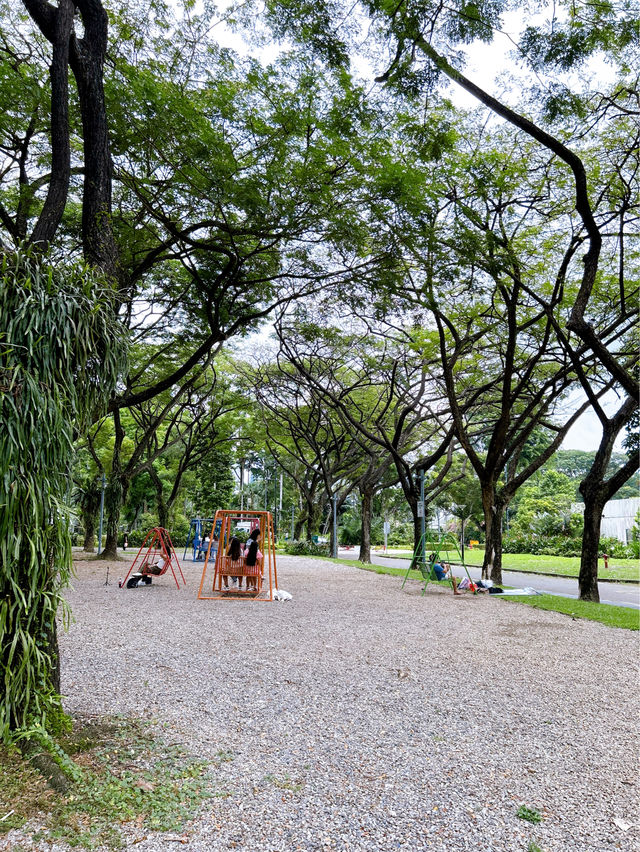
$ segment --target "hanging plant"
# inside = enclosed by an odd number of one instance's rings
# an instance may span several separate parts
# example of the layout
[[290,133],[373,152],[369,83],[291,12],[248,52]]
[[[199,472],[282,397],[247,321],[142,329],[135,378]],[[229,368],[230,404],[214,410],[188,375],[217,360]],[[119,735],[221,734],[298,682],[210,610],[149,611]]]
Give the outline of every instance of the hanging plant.
[[4,426],[0,434],[0,675],[3,684],[0,699],[0,734],[5,741],[13,731],[34,726],[51,727],[61,716],[56,616],[63,602],[61,592],[69,578],[71,563],[68,507],[73,439],[104,411],[124,364],[125,342],[112,308],[110,293],[93,272],[74,264],[54,268],[24,251],[0,254],[0,418]]

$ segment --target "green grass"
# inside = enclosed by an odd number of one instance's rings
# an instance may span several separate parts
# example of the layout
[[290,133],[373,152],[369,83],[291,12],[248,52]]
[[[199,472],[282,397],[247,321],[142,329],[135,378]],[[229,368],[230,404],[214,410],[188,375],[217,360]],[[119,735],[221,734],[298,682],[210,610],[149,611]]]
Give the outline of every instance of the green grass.
[[633,630],[640,630],[640,611],[631,608],[571,599],[552,595],[543,595],[528,597],[519,597],[517,601],[505,598],[501,600],[514,604],[522,604],[545,610],[560,612],[576,619],[582,619],[596,621],[611,627]]
[[50,790],[45,781],[21,756],[15,748],[0,748],[0,818],[13,811],[0,825],[0,834],[23,825],[34,816],[44,823],[32,837],[34,842],[50,843],[58,839],[74,847],[119,849],[123,846],[120,825],[130,822],[147,831],[179,831],[205,800],[214,795],[208,774],[209,766],[187,754],[180,747],[163,742],[152,735],[148,727],[143,724],[119,719],[85,725],[68,737],[61,738],[59,744],[73,762],[76,780],[65,795]]

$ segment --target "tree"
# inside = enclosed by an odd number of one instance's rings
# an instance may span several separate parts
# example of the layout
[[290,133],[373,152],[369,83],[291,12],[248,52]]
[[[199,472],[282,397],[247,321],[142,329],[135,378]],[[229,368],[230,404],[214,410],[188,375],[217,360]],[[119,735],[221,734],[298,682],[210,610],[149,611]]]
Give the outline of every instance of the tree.
[[531,533],[535,535],[550,534],[558,527],[563,527],[571,512],[571,505],[575,499],[575,485],[567,476],[552,469],[538,471],[518,492],[517,514],[511,530],[512,534]]
[[599,601],[599,593],[597,583],[597,566],[602,515],[605,503],[610,499],[638,468],[639,462],[637,452],[626,463],[607,479],[607,471],[615,441],[620,431],[627,423],[637,408],[637,400],[629,396],[612,417],[607,417],[598,405],[599,415],[603,424],[603,434],[592,467],[580,485],[580,490],[585,503],[583,541],[579,577],[580,599]]
[[24,253],[3,253],[0,260],[0,325],[2,329],[0,410],[4,427],[0,436],[0,458],[2,462],[0,540],[0,665],[4,687],[0,710],[0,730],[4,740],[16,729],[53,726],[61,711],[56,616],[61,600],[61,590],[69,578],[71,557],[67,504],[70,497],[73,431],[84,429],[105,406],[123,365],[124,344],[109,308],[109,295],[95,275],[74,266],[52,268]]
[[355,486],[356,478],[362,463],[362,448],[341,421],[322,404],[322,400],[309,391],[298,375],[282,362],[268,362],[244,373],[253,385],[252,392],[259,404],[266,446],[279,465],[297,484],[304,501],[307,538],[310,540],[316,529],[320,516],[332,497],[336,497],[338,510]]
[[96,518],[100,507],[102,494],[100,479],[95,476],[87,475],[79,485],[76,481],[77,486],[75,499],[80,511],[80,518],[83,528],[83,550],[87,553],[93,553],[95,548]]
[[412,330],[388,330],[388,335],[356,322],[352,331],[322,326],[299,317],[281,319],[276,325],[281,351],[281,360],[320,405],[335,412],[370,460],[379,459],[374,464],[381,478],[386,471],[387,460],[391,459],[413,518],[415,551],[417,555],[421,537],[421,518],[419,513],[421,471],[425,472],[424,486],[425,502],[436,499],[456,477],[449,477],[453,456],[452,430],[447,428],[447,412],[441,405],[442,393],[430,371],[432,364],[415,357]]
[[[5,179],[44,188],[55,198],[54,215],[46,215],[46,235],[38,223],[29,238],[42,247],[65,245],[73,233],[72,211],[76,197],[69,164],[69,139],[72,132],[67,63],[75,78],[82,122],[84,184],[80,196],[83,250],[88,260],[104,269],[114,282],[120,320],[138,349],[151,342],[154,371],[142,369],[126,376],[108,405],[114,419],[116,438],[107,493],[107,543],[103,557],[114,558],[118,514],[126,489],[119,452],[122,436],[122,411],[146,404],[172,389],[177,402],[196,371],[203,370],[225,339],[249,333],[277,306],[365,272],[374,262],[360,255],[354,235],[356,219],[345,217],[344,206],[357,184],[353,145],[345,143],[343,132],[348,127],[356,136],[369,120],[361,94],[344,74],[319,75],[314,65],[285,59],[282,68],[262,68],[255,63],[238,61],[211,42],[207,18],[186,12],[167,38],[170,25],[163,8],[153,7],[161,19],[148,25],[142,45],[130,35],[137,30],[124,10],[112,17],[117,43],[108,44],[107,18],[102,2],[66,2],[56,7],[42,0],[26,0],[25,6],[52,48],[51,95],[53,172],[29,180],[24,176],[39,166],[26,134],[19,155],[21,166],[5,174]],[[25,211],[5,209],[1,220],[13,236],[18,236],[17,221]],[[110,49],[110,73],[104,80],[104,55]],[[331,255],[323,246],[330,243],[336,251]],[[181,358],[162,357],[180,352]]]
[[[554,331],[569,353],[576,351],[570,336],[574,335],[605,369],[613,384],[625,397],[618,413],[633,414],[627,400],[638,400],[637,358],[629,358],[627,349],[618,345],[625,332],[635,324],[638,310],[636,276],[628,276],[627,235],[637,220],[638,146],[637,104],[638,96],[637,77],[630,58],[637,49],[637,16],[631,3],[566,5],[564,18],[552,17],[546,25],[525,29],[519,48],[521,58],[537,76],[524,84],[533,118],[479,87],[459,70],[466,46],[476,39],[491,42],[507,4],[483,1],[473,6],[460,2],[445,6],[414,2],[391,5],[376,0],[362,5],[373,23],[370,32],[388,51],[387,69],[376,79],[403,94],[432,94],[443,77],[472,95],[493,114],[525,134],[561,164],[565,177],[555,183],[573,201],[577,221],[566,231],[567,261],[562,279],[575,279],[575,294],[566,318],[555,322]],[[299,6],[288,0],[273,0],[268,7],[276,30],[303,41],[332,64],[348,64],[349,51],[343,35],[354,30],[345,23],[356,10],[322,2]],[[544,73],[579,69],[596,51],[603,51],[620,75],[614,90],[597,93],[570,91],[564,78],[562,86],[552,79],[544,97],[536,81]],[[607,127],[608,154],[612,138],[616,139],[615,178],[599,193],[588,185],[598,183],[601,157],[588,160],[580,149],[581,138],[591,136],[598,125]],[[597,551],[586,529],[583,549],[585,578],[580,582],[581,598],[597,595]],[[603,456],[607,455],[611,431],[619,425],[619,419],[599,416],[603,427]],[[611,193],[617,198],[613,209],[598,218],[597,205]],[[593,497],[607,487],[594,485],[603,468],[598,465],[585,491]],[[603,247],[618,242],[618,275],[609,275],[616,251],[603,252]],[[606,311],[599,310],[600,283],[605,280]],[[551,318],[555,304],[543,296],[539,302]],[[587,248],[581,263],[568,263],[577,249]],[[587,394],[589,382],[580,377]]]

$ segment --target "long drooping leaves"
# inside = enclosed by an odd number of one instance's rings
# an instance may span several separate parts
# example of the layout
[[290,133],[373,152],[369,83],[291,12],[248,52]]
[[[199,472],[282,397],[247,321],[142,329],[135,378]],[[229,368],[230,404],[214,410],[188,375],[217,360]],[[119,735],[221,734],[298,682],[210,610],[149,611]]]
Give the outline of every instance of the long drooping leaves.
[[73,433],[87,426],[106,404],[123,366],[125,347],[113,318],[108,293],[94,276],[78,266],[55,269],[20,251],[0,257],[0,416],[3,426],[0,436],[0,668],[2,691],[0,698],[0,733],[5,740],[11,730],[50,722],[59,707],[56,615],[61,602],[61,591],[70,576],[71,554],[66,501],[70,495]]

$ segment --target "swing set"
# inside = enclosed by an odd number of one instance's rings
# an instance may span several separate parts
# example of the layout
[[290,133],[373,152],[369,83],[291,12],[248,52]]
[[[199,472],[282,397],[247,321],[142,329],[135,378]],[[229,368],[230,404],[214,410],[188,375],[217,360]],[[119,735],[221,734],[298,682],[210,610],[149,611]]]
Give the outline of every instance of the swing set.
[[[209,546],[205,558],[198,596],[199,600],[213,600],[248,597],[261,601],[272,601],[277,587],[277,579],[274,526],[271,513],[266,511],[246,510],[218,510],[212,523]],[[228,551],[236,527],[240,525],[246,527],[248,523],[250,533],[257,528],[260,532],[259,548],[264,554],[257,559],[255,566],[247,565],[244,557],[233,560]],[[213,536],[217,531],[217,548]],[[263,587],[268,578],[268,588]],[[235,578],[237,586],[232,585]],[[252,585],[248,589],[249,581]]]
[[[414,552],[409,566],[405,574],[401,588],[403,589],[408,578],[409,573],[414,567],[420,571],[424,584],[422,588],[422,595],[424,595],[430,581],[437,581],[434,564],[440,562],[440,555],[445,553],[446,557],[443,561],[450,564],[449,552],[452,552],[460,558],[462,567],[465,572],[475,595],[475,588],[461,553],[456,536],[452,533],[448,532],[438,536],[427,530],[421,537]],[[448,579],[454,594],[458,594],[456,581],[450,568]],[[430,551],[429,557],[425,560],[422,556],[423,551]]]
[[[139,586],[152,584],[152,576],[162,576],[170,569],[178,589],[181,588],[178,574],[181,579],[183,585],[187,585],[168,531],[160,527],[150,529],[144,540],[125,578],[120,584],[121,588],[133,588]],[[134,570],[140,560],[138,571]]]
[[206,533],[212,526],[214,518],[192,518],[190,522],[190,527],[183,554],[182,560],[185,561],[187,557],[187,552],[191,546],[193,552],[192,561],[199,561],[204,558],[204,554],[202,546]]

